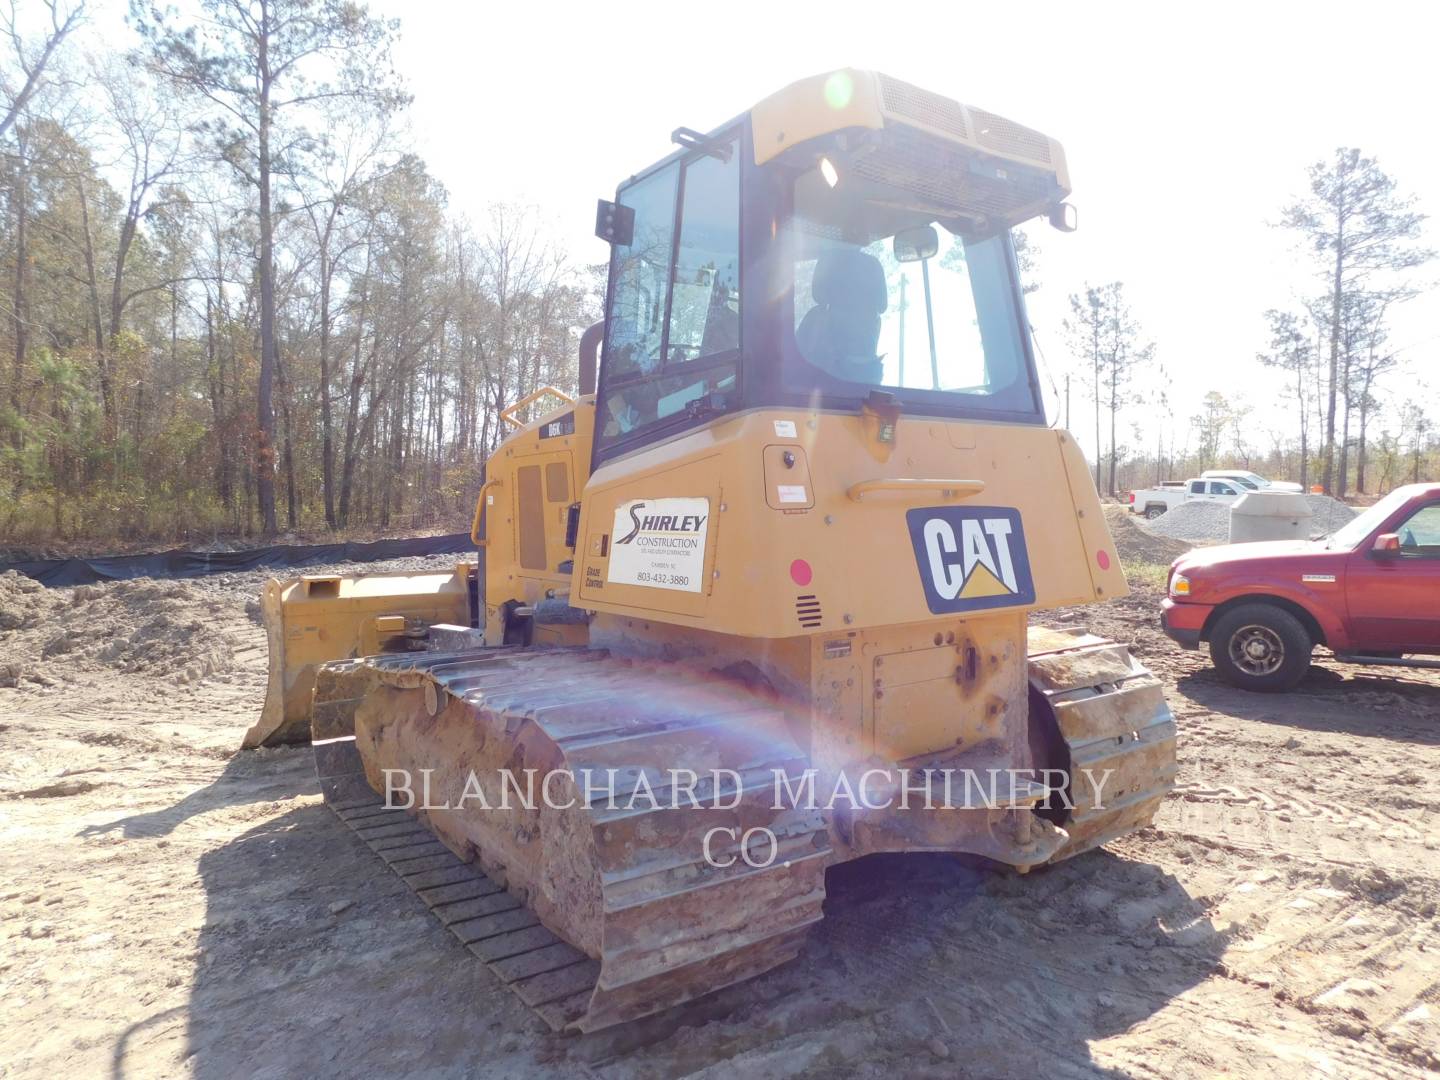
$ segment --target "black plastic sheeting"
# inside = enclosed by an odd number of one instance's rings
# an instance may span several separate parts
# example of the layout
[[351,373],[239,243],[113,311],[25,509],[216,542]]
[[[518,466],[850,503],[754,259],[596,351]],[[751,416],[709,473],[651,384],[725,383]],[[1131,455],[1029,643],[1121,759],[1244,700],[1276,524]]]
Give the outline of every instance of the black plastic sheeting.
[[180,550],[125,556],[39,560],[0,564],[0,572],[12,569],[51,587],[80,585],[141,577],[162,578],[192,578],[211,574],[271,568],[295,568],[320,564],[375,561],[396,558],[475,552],[474,545],[468,532],[436,536],[316,545],[281,545],[230,552],[200,552]]

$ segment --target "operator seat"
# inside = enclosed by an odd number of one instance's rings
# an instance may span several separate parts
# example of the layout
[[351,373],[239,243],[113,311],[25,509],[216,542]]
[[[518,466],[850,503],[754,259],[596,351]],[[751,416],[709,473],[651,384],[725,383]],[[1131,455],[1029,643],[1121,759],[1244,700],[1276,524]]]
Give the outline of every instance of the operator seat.
[[815,304],[802,319],[796,333],[798,345],[806,360],[835,376],[850,381],[879,385],[883,378],[883,364],[876,354],[882,316],[888,305],[887,284],[881,263],[872,255],[854,248],[827,251],[817,260],[811,290]]

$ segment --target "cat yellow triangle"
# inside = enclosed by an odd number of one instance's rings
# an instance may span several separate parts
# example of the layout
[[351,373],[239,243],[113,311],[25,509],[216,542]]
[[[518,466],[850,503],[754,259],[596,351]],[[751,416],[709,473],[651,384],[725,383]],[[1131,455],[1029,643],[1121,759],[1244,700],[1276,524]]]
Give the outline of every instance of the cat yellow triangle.
[[970,576],[959,594],[963,598],[975,598],[1006,595],[1011,593],[988,568],[978,562],[974,567]]

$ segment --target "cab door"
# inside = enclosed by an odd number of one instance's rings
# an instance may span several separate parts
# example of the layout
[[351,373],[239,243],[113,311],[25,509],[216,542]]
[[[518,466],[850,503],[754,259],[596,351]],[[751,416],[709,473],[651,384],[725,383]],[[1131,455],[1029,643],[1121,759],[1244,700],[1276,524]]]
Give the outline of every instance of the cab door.
[[1209,495],[1212,501],[1229,502],[1237,498],[1239,493],[1236,488],[1227,482],[1217,481],[1210,481],[1209,486]]
[[1440,653],[1440,499],[1420,506],[1397,523],[1389,523],[1376,533],[1397,533],[1400,539],[1400,552],[1387,554],[1373,552],[1374,534],[1348,557],[1346,575],[1346,593],[1353,649],[1368,650]]

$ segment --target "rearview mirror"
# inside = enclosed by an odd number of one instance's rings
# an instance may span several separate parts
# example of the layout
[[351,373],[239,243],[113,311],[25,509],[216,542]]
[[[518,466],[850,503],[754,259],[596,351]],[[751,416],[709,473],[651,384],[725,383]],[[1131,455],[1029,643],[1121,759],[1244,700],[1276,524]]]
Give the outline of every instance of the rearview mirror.
[[933,226],[926,225],[904,230],[896,234],[893,239],[893,253],[898,262],[905,263],[925,260],[934,256],[938,251],[938,235]]
[[1376,536],[1372,548],[1372,553],[1379,557],[1383,557],[1399,555],[1401,551],[1401,545],[1399,535],[1394,533],[1387,533]]

